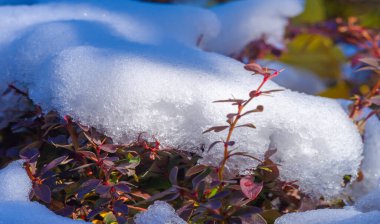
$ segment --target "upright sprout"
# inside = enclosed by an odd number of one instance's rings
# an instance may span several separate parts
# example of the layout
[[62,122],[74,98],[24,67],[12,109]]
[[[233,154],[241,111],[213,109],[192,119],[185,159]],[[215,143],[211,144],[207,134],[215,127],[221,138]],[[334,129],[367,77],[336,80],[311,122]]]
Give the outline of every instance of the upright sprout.
[[237,113],[231,113],[226,115],[228,125],[220,126],[215,126],[210,128],[202,133],[212,132],[210,131],[220,132],[228,128],[228,133],[226,137],[223,141],[215,141],[210,145],[209,150],[217,144],[222,142],[224,146],[224,155],[222,160],[218,169],[218,177],[221,182],[223,179],[223,174],[226,163],[229,158],[233,156],[243,156],[251,158],[256,160],[261,161],[255,157],[244,153],[238,152],[232,153],[228,148],[236,143],[231,140],[233,132],[236,128],[245,127],[252,128],[256,127],[251,123],[246,124],[238,125],[238,122],[242,117],[252,113],[258,112],[262,112],[264,108],[262,105],[258,105],[255,109],[247,111],[243,111],[246,107],[254,98],[258,97],[263,94],[269,94],[273,92],[283,91],[279,89],[266,91],[261,91],[262,88],[267,81],[275,77],[281,73],[285,69],[277,70],[265,67],[264,68],[258,64],[254,63],[251,63],[244,66],[245,69],[249,71],[254,72],[253,75],[262,75],[263,79],[257,88],[249,93],[249,98],[245,100],[241,99],[231,99],[214,101],[214,103],[230,103],[237,106]]

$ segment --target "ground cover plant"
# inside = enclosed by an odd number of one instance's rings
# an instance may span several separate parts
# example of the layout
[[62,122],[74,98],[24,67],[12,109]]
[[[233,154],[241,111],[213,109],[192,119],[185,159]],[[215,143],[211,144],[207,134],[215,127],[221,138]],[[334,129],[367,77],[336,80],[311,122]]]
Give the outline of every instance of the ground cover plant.
[[[265,82],[282,72],[262,67],[257,64],[246,65],[246,69],[263,76],[262,84],[256,89],[249,92],[247,100],[237,99],[219,100],[214,103],[231,103],[237,107],[238,113],[227,114],[227,123],[231,126],[218,126],[212,127],[204,132],[229,130],[226,140],[213,142],[206,150],[211,150],[217,144],[223,144],[225,148],[225,157],[218,167],[197,164],[198,155],[173,149],[161,149],[159,141],[149,142],[145,139],[143,132],[134,143],[126,145],[113,144],[111,139],[99,133],[94,129],[75,123],[68,115],[62,119],[55,111],[44,115],[36,104],[30,102],[32,110],[25,114],[25,120],[12,124],[6,132],[14,132],[19,129],[21,135],[30,137],[24,142],[18,141],[17,146],[10,147],[7,152],[8,156],[19,157],[25,160],[23,166],[32,183],[31,197],[48,206],[58,214],[76,219],[81,219],[89,221],[111,223],[115,222],[124,223],[131,220],[137,212],[146,211],[146,207],[156,200],[164,200],[173,203],[179,211],[178,215],[185,220],[194,223],[223,222],[227,223],[260,222],[265,223],[265,219],[259,213],[268,210],[262,214],[272,220],[277,216],[269,202],[280,198],[279,206],[286,208],[299,203],[298,199],[287,194],[298,187],[293,183],[287,183],[278,179],[279,172],[276,165],[269,158],[277,150],[269,149],[263,161],[242,152],[229,150],[235,143],[230,140],[234,128],[255,128],[254,124],[238,124],[238,118],[263,111],[264,107],[260,105],[254,110],[244,111],[244,106],[258,96],[282,90],[259,91]],[[232,156],[245,156],[260,161],[259,165],[253,168],[250,175],[242,176],[235,176],[225,179],[223,172],[226,161]],[[13,90],[29,100],[27,94],[10,85],[5,94]],[[19,152],[14,148],[22,148]]]
[[[361,14],[363,5],[360,1],[341,2],[292,0],[260,2],[252,0],[234,2],[198,1],[189,6],[180,1],[170,1],[150,3],[116,1],[112,3],[82,1],[78,3],[39,1],[17,2],[0,1],[0,25],[4,31],[0,38],[0,92],[0,223],[152,223],[274,223],[278,224],[301,223],[380,223],[380,190],[378,183],[380,176],[380,122],[380,38],[377,12]],[[372,2],[365,7],[375,7]]]

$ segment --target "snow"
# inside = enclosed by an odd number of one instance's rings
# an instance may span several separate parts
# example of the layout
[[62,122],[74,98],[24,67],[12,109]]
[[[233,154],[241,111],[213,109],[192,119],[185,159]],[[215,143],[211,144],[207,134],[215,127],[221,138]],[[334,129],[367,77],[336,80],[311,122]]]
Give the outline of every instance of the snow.
[[[206,50],[213,51],[228,55],[240,52],[246,45],[252,41],[265,37],[268,43],[278,47],[283,45],[282,40],[289,17],[295,16],[303,11],[303,0],[288,0],[284,1],[270,0],[265,1],[253,0],[234,1],[213,7],[208,10],[196,7],[177,5],[161,5],[118,0],[112,2],[92,1],[93,4],[102,8],[91,6],[84,1],[80,4],[73,4],[74,1],[65,1],[73,6],[63,3],[28,7],[30,6],[20,7],[16,10],[6,7],[0,13],[3,24],[7,24],[7,29],[0,36],[0,41],[27,25],[58,20],[78,19],[102,22],[113,25],[116,30],[131,40],[156,43],[168,37],[172,38],[178,41],[196,46],[201,39],[200,47],[204,47]],[[24,0],[12,1],[2,0],[0,4],[30,4],[49,1]],[[11,20],[12,16],[18,16],[18,21]],[[40,17],[42,11],[49,11],[43,13],[44,17]],[[8,24],[12,24],[12,29],[10,29]]]
[[0,170],[0,224],[16,224],[20,223],[41,224],[50,224],[54,223],[71,224],[75,224],[86,223],[82,221],[75,221],[71,219],[59,216],[54,213],[44,206],[36,202],[29,202],[29,193],[31,190],[32,184],[30,180],[22,166],[23,161],[19,160],[10,163],[4,168]]
[[40,224],[51,224],[55,223],[64,224],[83,224],[88,222],[74,220],[57,215],[44,206],[36,202],[26,202],[14,201],[6,202],[0,201],[0,224],[17,224],[21,223]]
[[149,206],[147,211],[138,213],[135,217],[134,220],[136,224],[186,224],[186,222],[178,216],[175,212],[174,208],[173,208],[167,203],[163,201],[155,201],[154,204]]
[[31,27],[44,23],[59,21],[70,21],[75,20],[96,22],[108,25],[110,32],[120,35],[123,39],[139,42],[154,44],[176,41],[188,45],[195,46],[201,36],[204,41],[217,35],[220,25],[215,14],[207,10],[195,7],[178,5],[165,6],[165,5],[120,0],[106,3],[100,1],[96,1],[92,4],[84,3],[59,3],[41,4],[29,6],[19,6],[15,7],[9,6],[1,7],[0,12],[0,27],[2,31],[0,35],[0,44],[14,40],[20,32],[26,31]]
[[[358,182],[354,182],[348,191],[348,193],[351,197],[355,199],[360,197],[374,190],[378,187],[378,182],[380,178],[380,162],[379,164],[380,152],[379,150],[380,146],[380,122],[377,116],[373,116],[367,120],[364,131],[364,136],[363,140],[364,144],[363,158],[362,163],[360,169],[364,177],[362,181]],[[351,101],[345,100],[339,100],[339,102],[346,111],[348,111],[348,107]],[[368,115],[373,110],[365,108],[361,115],[357,119],[362,119],[368,116]]]
[[[380,169],[378,161],[380,157],[379,152],[380,143],[379,139],[380,133],[380,124],[379,120],[376,116],[372,116],[366,123],[364,135],[364,157],[361,166],[361,170],[364,176],[363,180],[359,182],[354,182],[346,192],[349,196],[355,199],[356,201],[353,207],[346,207],[343,209],[326,209],[307,211],[308,212],[291,213],[283,216],[276,220],[275,224],[291,224],[295,223],[326,224],[365,224],[380,223],[380,187],[379,183]],[[337,100],[347,112],[348,111],[347,107],[351,102],[347,100]],[[369,109],[365,109],[358,119],[361,119],[367,116],[372,110]]]
[[[126,143],[135,140],[138,133],[145,132],[156,137],[164,147],[178,147],[200,153],[198,149],[202,144],[208,145],[224,136],[224,132],[201,135],[203,131],[212,126],[225,124],[225,115],[236,109],[226,104],[213,104],[212,101],[234,97],[246,99],[249,91],[257,87],[263,77],[253,76],[243,69],[243,64],[225,56],[204,52],[194,47],[195,37],[207,30],[209,18],[213,18],[207,11],[185,6],[154,6],[149,3],[145,9],[145,3],[129,2],[121,4],[119,11],[112,6],[73,4],[56,4],[0,8],[0,26],[5,31],[0,38],[2,45],[0,63],[4,75],[0,76],[2,83],[14,83],[27,86],[32,99],[46,110],[55,109],[62,115],[68,114],[85,125],[94,126],[118,142]],[[341,193],[340,183],[344,174],[350,174],[355,177],[361,160],[362,146],[361,139],[355,127],[335,101],[324,98],[310,96],[287,90],[273,94],[274,97],[261,97],[254,101],[248,110],[264,104],[264,111],[242,119],[241,124],[252,122],[258,129],[238,128],[233,136],[237,149],[261,158],[269,147],[279,148],[274,158],[281,166],[281,177],[288,181],[299,180],[298,184],[307,193],[329,197]],[[253,160],[235,156],[227,165],[228,170],[242,172],[257,165]],[[222,157],[222,148],[215,147],[201,162],[217,165]],[[273,82],[268,82],[264,90],[282,88]],[[155,24],[165,21],[167,25],[161,28],[149,29]],[[125,13],[120,12],[124,5],[127,9]],[[197,13],[199,21],[192,20]]]
[[[202,46],[202,42],[217,35],[220,25],[215,14],[210,11],[195,7],[175,5],[171,6],[165,6],[154,4],[125,1],[104,2],[95,0],[92,4],[68,2],[66,3],[55,3],[27,6],[5,6],[0,8],[0,53],[4,58],[0,62],[2,70],[0,74],[0,94],[7,88],[5,84],[13,82],[12,78],[16,74],[25,74],[21,79],[25,84],[30,82],[30,72],[42,61],[60,51],[72,45],[83,45],[92,44],[98,46],[117,48],[124,44],[124,40],[151,44],[169,44],[176,42],[190,46]],[[6,96],[0,96],[0,103],[3,105],[0,110],[0,127],[6,127],[8,123],[17,119],[27,106],[23,98],[18,95],[10,94]],[[38,1],[2,1],[1,3],[28,4],[34,3]],[[26,60],[30,61],[28,66],[19,66]],[[45,45],[46,41],[51,41],[55,44]],[[77,30],[82,29],[79,37]],[[8,65],[8,61],[13,61],[12,65]],[[33,48],[30,52],[25,50]],[[11,42],[13,47],[8,47]],[[108,35],[113,37],[109,40]]]
[[[258,85],[261,77],[252,77],[242,69],[243,65],[229,58],[181,47],[170,49],[166,47],[158,47],[130,44],[129,48],[114,50],[84,46],[66,49],[57,55],[47,68],[40,69],[30,89],[30,96],[44,108],[55,109],[62,114],[68,114],[85,124],[97,127],[118,142],[127,142],[135,140],[138,134],[145,131],[159,139],[164,146],[193,150],[203,142],[207,145],[225,135],[224,133],[201,135],[202,131],[213,125],[223,124],[227,113],[234,110],[231,106],[210,103],[215,100],[228,98],[232,95],[238,98],[246,97],[249,91]],[[307,192],[333,195],[340,191],[340,182],[344,174],[355,174],[361,159],[361,140],[355,128],[335,101],[309,96],[288,91],[284,91],[272,97],[263,97],[252,104],[252,108],[260,104],[264,105],[265,112],[243,119],[241,123],[252,122],[257,126],[257,130],[243,129],[237,130],[234,137],[241,151],[246,151],[253,155],[261,157],[270,145],[277,146],[278,152],[275,158],[281,165],[281,172],[285,180],[300,180],[300,184]],[[245,170],[255,165],[252,161],[237,158],[238,163],[230,163],[228,168]],[[204,162],[212,161],[215,166],[221,158],[221,148],[216,148],[205,156]],[[268,83],[267,89],[280,88],[273,83]]]
[[366,193],[374,189],[378,186],[378,181],[380,178],[380,161],[379,163],[380,155],[380,122],[377,116],[372,116],[367,122],[365,127],[364,140],[364,158],[362,162],[361,169],[365,178],[362,182],[356,183],[358,186],[354,185],[354,191],[356,188],[356,192],[359,193],[358,191]]
[[217,15],[221,23],[221,31],[217,37],[208,41],[205,49],[208,50],[218,52],[226,55],[237,54],[251,41],[265,37],[268,43],[278,47],[283,47],[283,42],[282,41],[286,26],[288,22],[288,18],[296,15],[302,12],[303,8],[303,0],[288,0],[284,1],[270,0],[263,1],[259,0],[246,0],[244,1],[234,1],[216,6],[210,9]]
[[355,204],[355,208],[360,211],[365,212],[375,211],[374,210],[380,211],[380,188],[378,185],[377,188],[369,193],[361,197]]
[[29,193],[32,186],[31,182],[25,171],[22,166],[22,161],[14,161],[4,168],[0,170],[0,202],[15,201],[29,201]]
[[362,213],[351,208],[346,208],[342,209],[324,209],[308,211],[307,212],[291,213],[285,215],[279,218],[275,222],[275,224],[293,224],[297,223],[320,224],[374,224],[380,222],[380,212],[376,211],[371,212],[367,213]]

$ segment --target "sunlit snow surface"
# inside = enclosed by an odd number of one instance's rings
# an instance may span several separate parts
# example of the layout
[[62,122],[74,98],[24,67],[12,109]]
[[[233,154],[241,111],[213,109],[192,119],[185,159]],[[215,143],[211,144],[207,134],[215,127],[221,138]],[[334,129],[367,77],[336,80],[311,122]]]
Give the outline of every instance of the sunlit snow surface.
[[[225,124],[225,115],[237,109],[227,104],[213,104],[212,101],[230,98],[247,98],[249,91],[256,88],[262,79],[258,76],[252,76],[243,69],[243,64],[221,55],[201,51],[197,46],[218,35],[220,24],[213,12],[197,8],[184,6],[166,6],[132,2],[118,4],[56,4],[8,7],[0,7],[0,28],[5,31],[0,34],[0,48],[1,84],[13,83],[27,86],[32,99],[46,110],[55,109],[63,115],[67,114],[84,124],[93,126],[103,131],[117,142],[132,142],[140,132],[145,132],[156,137],[164,146],[199,152],[198,148],[203,144],[207,145],[223,137],[225,133],[200,134],[211,126]],[[242,119],[242,124],[252,122],[258,129],[241,128],[236,130],[233,136],[239,150],[261,158],[269,146],[279,148],[274,158],[280,165],[281,177],[285,180],[297,182],[305,192],[315,195],[334,196],[341,191],[340,183],[343,175],[349,174],[355,177],[361,160],[362,144],[355,127],[335,101],[287,91],[274,93],[272,97],[263,96],[252,102],[251,109],[260,104],[264,106],[264,111]],[[227,164],[230,171],[243,171],[254,166],[254,161],[236,156]],[[222,157],[221,148],[215,147],[201,162],[217,165]],[[269,81],[264,89],[277,89],[281,87]],[[258,7],[260,3],[250,4],[242,2],[241,7]]]

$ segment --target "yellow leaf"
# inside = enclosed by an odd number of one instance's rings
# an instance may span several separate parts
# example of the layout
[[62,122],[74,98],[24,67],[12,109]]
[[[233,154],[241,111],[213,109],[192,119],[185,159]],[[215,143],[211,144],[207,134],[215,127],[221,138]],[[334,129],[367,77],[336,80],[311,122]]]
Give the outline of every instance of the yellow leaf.
[[311,24],[323,21],[326,19],[326,8],[324,2],[324,0],[306,0],[305,4],[305,8],[303,12],[299,15],[296,17],[294,17],[292,21],[297,24],[301,24],[306,23]]
[[287,46],[288,50],[280,57],[280,61],[299,67],[307,69],[312,71],[321,77],[326,78],[336,78],[340,77],[341,71],[341,65],[344,61],[344,56],[340,49],[336,46],[334,44],[332,40],[328,38],[321,35],[315,34],[300,34],[293,39]]
[[110,212],[104,211],[98,214],[100,215],[100,216],[104,218],[107,214],[112,213]]
[[274,222],[277,218],[281,216],[281,215],[278,210],[273,209],[271,210],[267,210],[262,213],[261,214],[262,217],[266,220],[268,224],[273,223],[274,223]]
[[332,98],[349,98],[350,96],[350,87],[344,81],[340,81],[336,86],[331,87],[319,94],[320,96]]
[[369,86],[367,85],[361,85],[360,87],[360,91],[362,95],[363,95],[367,94],[370,90]]

